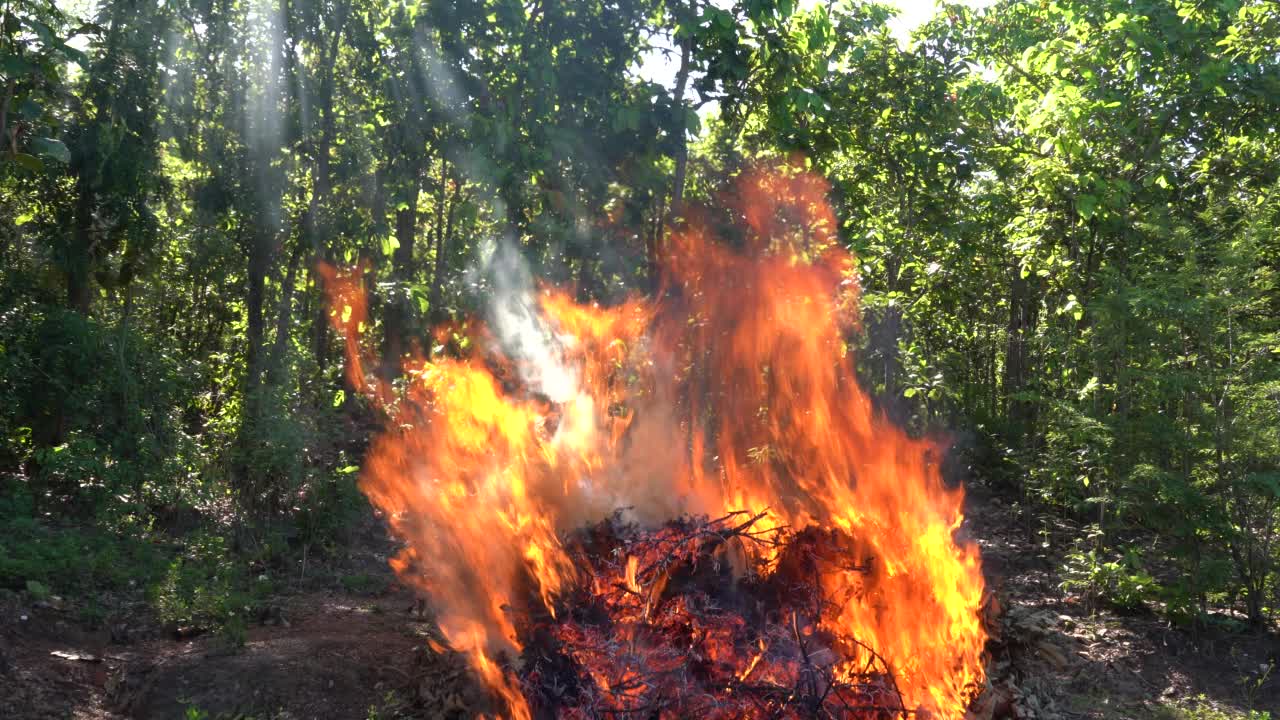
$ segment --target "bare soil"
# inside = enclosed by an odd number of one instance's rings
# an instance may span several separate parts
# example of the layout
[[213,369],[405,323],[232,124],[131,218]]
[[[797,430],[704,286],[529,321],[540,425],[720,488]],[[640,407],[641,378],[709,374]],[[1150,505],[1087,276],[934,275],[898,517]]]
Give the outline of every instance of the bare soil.
[[292,717],[363,718],[381,699],[381,695],[406,683],[425,624],[410,620],[403,612],[413,601],[404,591],[373,599],[340,593],[314,593],[293,598],[281,609],[279,625],[250,628],[242,648],[231,648],[224,637],[210,636],[181,640],[161,638],[130,645],[111,644],[108,638],[71,632],[43,612],[30,617],[12,641],[13,657],[2,690],[13,699],[14,718],[182,718],[190,707],[209,713],[212,717],[269,714],[286,709]]
[[[0,598],[0,717],[16,719],[168,720],[173,719],[472,718],[479,696],[456,655],[436,655],[427,645],[435,630],[410,591],[396,582],[385,565],[387,544],[379,538],[353,555],[353,568],[373,578],[371,593],[312,586],[295,588],[246,631],[238,648],[219,635],[177,638],[171,629],[119,627],[87,630],[69,609],[12,593]],[[1261,667],[1280,659],[1280,639],[1273,633],[1221,628],[1193,635],[1152,613],[1124,615],[1086,606],[1062,590],[1058,573],[1064,549],[1032,540],[1010,502],[973,490],[965,532],[982,544],[986,572],[1000,611],[991,645],[990,688],[976,710],[985,717],[1051,720],[1179,717],[1172,709],[1193,704],[1234,713],[1260,709],[1280,716],[1280,676],[1257,682]]]

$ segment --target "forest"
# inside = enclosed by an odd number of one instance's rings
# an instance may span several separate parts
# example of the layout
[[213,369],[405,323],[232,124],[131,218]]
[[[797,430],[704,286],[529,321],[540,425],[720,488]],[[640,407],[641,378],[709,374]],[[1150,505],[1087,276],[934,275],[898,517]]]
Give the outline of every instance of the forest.
[[[896,6],[856,0],[105,0],[95,3],[5,0],[0,3],[0,398],[0,693],[16,718],[475,717],[487,697],[449,626],[421,620],[452,607],[386,563],[408,540],[394,504],[370,489],[368,458],[391,423],[403,428],[422,368],[476,366],[509,277],[525,274],[598,312],[704,295],[726,314],[793,270],[727,272],[672,290],[670,258],[722,257],[681,243],[694,226],[749,254],[753,207],[794,204],[829,246],[850,258],[845,278],[862,293],[840,343],[878,419],[946,447],[940,475],[967,493],[958,542],[980,545],[986,591],[1002,607],[987,633],[983,692],[966,717],[1264,720],[1280,713],[1280,4],[1272,0],[1012,0],[938,5],[927,21],[903,30]],[[690,370],[678,408],[738,391],[714,368]],[[760,169],[810,182],[803,202],[778,189],[742,199]],[[535,717],[669,717],[664,713],[559,715],[532,701]],[[743,452],[790,468],[795,458],[762,444]],[[912,671],[885,650],[886,664],[909,694]],[[751,404],[707,400],[718,419]],[[758,717],[868,717],[815,711]],[[764,399],[759,414],[799,421]],[[700,463],[732,432],[714,431]],[[779,354],[762,371],[783,373]]]

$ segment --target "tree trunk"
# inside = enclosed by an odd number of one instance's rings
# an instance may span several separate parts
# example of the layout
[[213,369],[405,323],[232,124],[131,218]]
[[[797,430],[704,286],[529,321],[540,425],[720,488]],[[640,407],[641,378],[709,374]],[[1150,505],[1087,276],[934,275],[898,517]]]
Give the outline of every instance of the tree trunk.
[[288,343],[293,307],[293,301],[298,269],[303,250],[299,243],[291,253],[282,286],[276,316],[275,336],[267,366],[270,384],[277,384],[283,380],[284,359]]
[[[348,13],[350,3],[343,3],[338,10],[326,57],[320,63],[327,69],[321,83],[321,115],[322,127],[321,136],[316,152],[314,189],[305,217],[304,230],[317,261],[332,261],[330,245],[320,226],[319,214],[331,188],[330,151],[336,130],[333,102],[335,78],[335,68]],[[312,319],[312,338],[313,354],[322,375],[328,366],[329,354],[329,309],[327,303],[319,302]],[[313,273],[313,280],[320,297],[324,297],[323,280],[319,275]]]
[[256,229],[248,253],[247,273],[246,306],[247,341],[246,350],[246,380],[245,387],[246,397],[255,394],[261,383],[263,368],[265,282],[271,259],[271,235],[264,230]]
[[82,315],[88,316],[91,306],[91,282],[93,243],[92,234],[94,195],[87,178],[82,177],[77,181],[78,192],[72,241],[66,261],[66,277],[68,306]]
[[454,177],[454,188],[448,202],[444,232],[438,236],[436,246],[432,279],[429,294],[429,311],[431,324],[435,325],[446,321],[448,316],[443,307],[443,291],[447,257],[452,243],[457,206],[460,198],[462,182]]
[[662,210],[656,234],[648,244],[647,253],[648,278],[651,288],[657,288],[661,253],[667,230],[683,210],[683,192],[687,173],[688,155],[687,132],[688,121],[687,114],[689,110],[684,101],[691,69],[691,40],[687,37],[681,40],[681,58],[673,94],[674,107],[670,125],[666,130],[674,143],[675,170],[670,193],[670,203]]
[[412,266],[418,222],[417,204],[420,188],[416,173],[404,201],[406,206],[397,210],[395,220],[395,237],[398,243],[392,258],[392,296],[387,306],[384,322],[384,340],[382,377],[390,381],[399,376],[403,357],[409,348],[406,339],[411,310],[407,284],[412,279]]
[[1038,319],[1037,304],[1030,281],[1022,276],[1021,268],[1015,262],[1011,268],[1011,277],[1005,365],[1002,385],[1007,404],[1006,408],[1008,424],[1012,432],[1011,440],[1016,448],[1024,447],[1028,439],[1034,437],[1035,405],[1029,399],[1014,397],[1027,390],[1029,379],[1029,357],[1028,338],[1034,331]]
[[9,110],[15,90],[16,84],[16,79],[10,79],[6,86],[5,94],[3,99],[0,103],[0,153],[9,153],[16,152],[16,145],[14,142],[14,138],[10,136],[7,120]]

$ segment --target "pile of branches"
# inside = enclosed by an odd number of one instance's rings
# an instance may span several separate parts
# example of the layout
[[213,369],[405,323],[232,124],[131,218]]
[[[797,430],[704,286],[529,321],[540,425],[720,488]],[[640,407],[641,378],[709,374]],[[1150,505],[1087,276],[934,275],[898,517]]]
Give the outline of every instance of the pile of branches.
[[[784,528],[758,529],[763,516],[736,512],[721,518],[682,518],[655,529],[641,527],[614,516],[575,535],[567,546],[584,578],[558,604],[556,613],[528,611],[517,623],[524,651],[516,666],[523,693],[538,720],[621,718],[656,720],[669,718],[872,719],[909,717],[888,666],[875,650],[855,639],[835,636],[822,625],[823,614],[835,612],[819,580],[833,568],[854,573],[870,573],[868,559],[858,564],[849,538],[840,532],[810,528],[796,533]],[[532,594],[526,608],[541,607]]]

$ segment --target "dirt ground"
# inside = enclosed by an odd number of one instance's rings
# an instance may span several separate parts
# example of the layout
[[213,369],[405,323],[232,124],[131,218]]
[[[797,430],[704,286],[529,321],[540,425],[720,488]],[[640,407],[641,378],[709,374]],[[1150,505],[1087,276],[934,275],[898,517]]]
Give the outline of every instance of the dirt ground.
[[[434,629],[408,590],[396,583],[385,563],[386,544],[376,541],[351,557],[371,580],[372,592],[307,586],[285,596],[245,633],[243,646],[233,649],[219,636],[178,637],[159,629],[110,627],[94,631],[84,629],[69,610],[14,594],[0,597],[0,718],[112,720],[356,718],[470,718],[478,696],[459,660],[427,649]],[[990,687],[975,710],[986,717],[1048,720],[1146,718],[1154,720],[1199,717],[1180,713],[1192,707],[1233,716],[1248,710],[1280,711],[1280,676],[1258,681],[1261,668],[1280,659],[1280,637],[1220,630],[1195,638],[1154,614],[1128,615],[1088,610],[1061,590],[1056,572],[1062,561],[1053,549],[1027,541],[1025,528],[1009,504],[978,489],[972,492],[966,534],[981,543],[987,576],[1001,611],[990,646]]]
[[1027,525],[1010,503],[979,488],[970,490],[965,531],[981,545],[988,587],[994,592],[1003,612],[988,647],[990,653],[988,702],[1009,702],[1011,718],[1118,720],[1130,718],[1158,720],[1247,718],[1249,711],[1269,712],[1272,718],[1280,718],[1280,636],[1248,630],[1240,617],[1194,634],[1152,612],[1119,613],[1102,608],[1090,608],[1077,597],[1062,591],[1059,573],[1070,538],[1081,535],[1077,528],[1057,527],[1047,547],[1042,538],[1028,539]]
[[231,651],[224,639],[215,636],[178,640],[164,637],[133,644],[118,644],[99,633],[81,633],[49,613],[33,613],[9,639],[8,667],[0,692],[9,697],[11,718],[183,718],[189,707],[207,712],[211,717],[255,715],[307,718],[363,718],[384,699],[383,695],[407,685],[427,627],[404,612],[413,602],[412,596],[401,590],[375,599],[340,593],[313,593],[288,599],[276,625],[250,628],[243,648]]
[[394,550],[379,521],[368,517],[353,533],[347,555],[275,599],[235,643],[217,634],[188,635],[181,629],[160,627],[144,608],[93,631],[84,628],[69,607],[12,593],[0,596],[0,720],[174,720],[260,720],[432,718],[466,718],[479,701],[458,655],[441,656],[427,649],[436,629],[414,594],[396,580],[386,561]]

